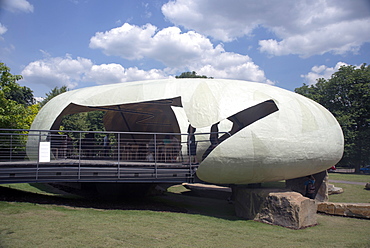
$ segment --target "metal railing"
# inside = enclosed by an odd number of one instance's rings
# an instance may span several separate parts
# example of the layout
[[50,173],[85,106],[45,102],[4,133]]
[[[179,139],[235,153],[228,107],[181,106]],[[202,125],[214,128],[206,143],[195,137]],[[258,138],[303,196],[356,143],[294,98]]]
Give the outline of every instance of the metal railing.
[[[126,132],[71,131],[65,130],[22,130],[0,129],[0,183],[27,182],[83,181],[116,182],[191,182],[194,178],[198,164],[193,162],[189,155],[188,134],[172,133]],[[209,133],[195,134],[199,150],[202,153],[210,147]],[[197,156],[201,159],[202,154]]]

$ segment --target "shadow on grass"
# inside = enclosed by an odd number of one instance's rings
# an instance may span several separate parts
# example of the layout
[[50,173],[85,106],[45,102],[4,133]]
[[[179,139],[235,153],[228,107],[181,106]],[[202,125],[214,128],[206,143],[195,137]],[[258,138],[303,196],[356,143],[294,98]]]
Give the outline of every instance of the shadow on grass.
[[91,196],[71,198],[72,197],[57,196],[53,196],[41,194],[33,193],[25,191],[0,186],[0,201],[15,202],[24,202],[38,204],[45,204],[65,206],[83,208],[92,208],[110,210],[146,210],[159,211],[182,212],[186,212],[186,210],[179,207],[175,207],[168,205],[162,203],[157,201],[152,197],[139,198],[131,199],[127,198],[121,199],[105,199]]
[[163,196],[158,197],[157,199],[172,205],[181,207],[186,209],[188,214],[197,214],[212,217],[220,218],[228,220],[242,220],[235,215],[234,206],[228,199],[228,197],[223,197],[222,193],[219,197],[210,196],[212,197],[201,196],[198,194],[191,191],[179,193],[167,193]]
[[[241,220],[235,216],[233,205],[228,202],[227,199],[220,199],[201,197],[190,192],[175,193],[167,192],[162,195],[137,198],[122,197],[108,198],[100,198],[95,195],[91,195],[91,192],[82,197],[71,197],[71,192],[64,195],[47,195],[29,192],[12,188],[0,186],[0,201],[13,202],[21,202],[37,204],[53,205],[77,208],[90,208],[108,210],[143,210],[181,213],[196,214],[230,220]],[[44,190],[50,190],[48,185],[36,184],[31,186]]]

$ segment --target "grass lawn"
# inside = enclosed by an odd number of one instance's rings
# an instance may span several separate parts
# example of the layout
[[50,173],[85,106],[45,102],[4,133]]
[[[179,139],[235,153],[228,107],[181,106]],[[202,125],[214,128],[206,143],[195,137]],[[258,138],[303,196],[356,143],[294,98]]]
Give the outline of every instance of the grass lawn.
[[329,201],[333,202],[352,203],[370,203],[370,190],[366,190],[365,191],[364,186],[358,185],[348,184],[338,183],[334,183],[335,186],[343,188],[344,192],[340,194],[337,194],[329,195]]
[[[62,197],[56,192],[45,196],[39,187],[25,185],[12,185],[11,189],[7,186],[0,186],[0,247],[151,247],[311,247],[370,247],[369,220],[322,215],[318,215],[318,225],[307,229],[295,230],[240,219],[234,216],[233,205],[224,200],[198,197],[191,195],[183,186],[172,186],[165,195],[138,200],[90,201],[79,198],[74,199]],[[22,187],[22,191],[14,190],[17,186]],[[24,191],[32,191],[35,193],[28,193]]]
[[[337,187],[341,187],[345,191],[341,194],[335,194],[329,196],[329,201],[335,202],[352,203],[370,203],[370,190],[366,190],[363,185],[340,183],[335,182],[331,184],[333,184]],[[362,182],[364,185],[366,182],[370,182],[370,175],[349,174],[333,173],[329,173],[329,180],[338,180],[356,182]]]
[[358,174],[334,173],[329,173],[329,181],[330,179],[335,180],[351,181],[358,182],[363,182],[365,183],[370,182],[370,174],[364,175],[366,174]]

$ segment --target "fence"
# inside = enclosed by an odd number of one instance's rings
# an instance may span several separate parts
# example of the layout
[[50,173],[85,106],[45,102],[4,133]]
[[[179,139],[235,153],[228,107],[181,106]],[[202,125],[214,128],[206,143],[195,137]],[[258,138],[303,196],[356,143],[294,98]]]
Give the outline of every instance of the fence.
[[[69,131],[61,130],[14,130],[0,129],[0,183],[14,182],[78,181],[112,181],[159,182],[181,181],[190,182],[194,177],[198,163],[190,157],[191,153],[188,143],[189,134],[173,133],[118,132]],[[198,146],[210,147],[209,133],[194,134]]]

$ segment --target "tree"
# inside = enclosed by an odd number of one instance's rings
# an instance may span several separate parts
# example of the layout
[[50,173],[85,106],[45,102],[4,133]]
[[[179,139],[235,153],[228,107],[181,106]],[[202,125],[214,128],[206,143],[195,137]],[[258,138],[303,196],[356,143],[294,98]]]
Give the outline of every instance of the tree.
[[194,71],[190,72],[184,72],[180,74],[182,75],[174,77],[179,79],[180,78],[214,78],[212,77],[208,77],[204,75],[200,76],[201,75],[196,75],[198,74]]
[[304,84],[302,87],[295,89],[295,92],[310,98],[316,101],[328,109],[337,119],[342,128],[345,140],[345,146],[344,155],[340,163],[342,165],[347,165],[355,168],[355,172],[358,173],[361,166],[367,165],[370,160],[370,67],[364,64],[357,68],[354,66],[343,66],[327,80],[320,78],[315,85],[308,86]]
[[21,86],[16,82],[21,79],[22,79],[22,75],[11,75],[10,70],[4,63],[0,63],[0,128],[11,129],[29,129],[33,120],[36,115],[38,111],[38,105],[33,103],[35,103],[32,91],[27,87]]
[[0,63],[0,71],[1,75],[0,82],[0,88],[4,94],[5,99],[13,100],[19,104],[24,104],[22,105],[29,106],[35,104],[35,100],[31,89],[25,86],[21,86],[17,83],[16,82],[21,79],[24,78],[20,75],[12,75],[10,72],[10,68],[6,67],[5,63]]
[[63,86],[60,88],[56,87],[52,89],[49,93],[46,93],[46,98],[42,99],[44,100],[40,102],[40,106],[42,107],[53,98],[58,95],[68,91],[68,90],[67,86]]
[[94,131],[103,131],[105,130],[103,122],[103,117],[105,113],[104,111],[92,111],[90,112],[85,112],[68,115],[63,117],[62,121],[61,122],[61,129],[65,130]]
[[[62,130],[87,131],[85,130],[94,131],[104,131],[104,126],[102,120],[104,113],[103,111],[93,111],[91,112],[86,112],[73,114],[65,116],[62,119],[60,129]],[[53,98],[60,94],[67,92],[68,90],[67,86],[63,86],[61,87],[56,87],[52,89],[49,93],[46,93],[46,98],[39,105],[43,106]]]
[[[38,104],[34,104],[34,98],[32,92],[28,87],[21,86],[16,82],[23,77],[19,75],[12,75],[9,68],[3,63],[0,63],[0,128],[7,129],[29,129],[37,113],[39,108]],[[25,144],[27,137],[26,135],[21,135],[17,136],[3,136],[0,145],[0,157],[7,159],[10,155],[19,159],[24,158],[25,156]],[[27,133],[24,131],[14,131],[18,133]],[[4,130],[0,132],[9,132]]]

